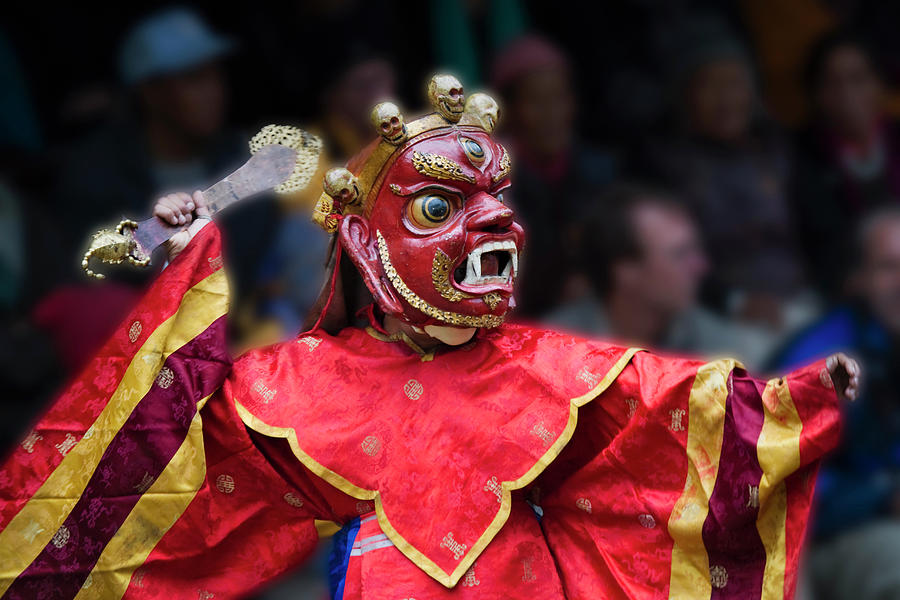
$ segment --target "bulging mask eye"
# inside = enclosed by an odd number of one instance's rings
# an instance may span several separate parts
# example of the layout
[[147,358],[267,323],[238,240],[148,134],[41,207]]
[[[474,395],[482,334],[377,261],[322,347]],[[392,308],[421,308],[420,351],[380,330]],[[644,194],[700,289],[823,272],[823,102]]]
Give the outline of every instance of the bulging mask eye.
[[453,206],[450,200],[441,194],[433,192],[427,192],[418,196],[409,204],[408,215],[413,224],[419,227],[426,228],[434,228],[439,226],[448,220],[452,214],[453,210]]

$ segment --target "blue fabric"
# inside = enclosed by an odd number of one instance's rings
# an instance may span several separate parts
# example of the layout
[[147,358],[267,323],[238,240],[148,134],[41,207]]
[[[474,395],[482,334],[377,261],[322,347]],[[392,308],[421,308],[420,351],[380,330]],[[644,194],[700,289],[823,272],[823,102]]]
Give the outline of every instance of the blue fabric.
[[328,575],[330,592],[332,600],[343,600],[344,587],[352,548],[360,528],[360,519],[356,518],[345,526],[333,536],[331,553],[329,561],[329,571]]
[[853,310],[848,307],[841,307],[832,311],[797,335],[785,345],[772,361],[772,371],[787,372],[814,361],[825,357],[837,351],[846,351],[857,346],[855,317]]

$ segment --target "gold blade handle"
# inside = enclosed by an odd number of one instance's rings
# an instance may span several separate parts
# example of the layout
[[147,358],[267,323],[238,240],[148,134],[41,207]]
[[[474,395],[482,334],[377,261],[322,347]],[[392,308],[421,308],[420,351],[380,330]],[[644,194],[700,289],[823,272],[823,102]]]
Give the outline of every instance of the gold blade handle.
[[104,279],[106,275],[93,271],[90,267],[90,262],[93,257],[107,264],[119,264],[126,261],[135,266],[144,267],[150,264],[150,256],[144,253],[135,240],[133,234],[138,225],[136,222],[127,219],[120,222],[114,230],[106,229],[99,231],[92,236],[89,247],[82,260],[82,267],[87,275],[99,279]]

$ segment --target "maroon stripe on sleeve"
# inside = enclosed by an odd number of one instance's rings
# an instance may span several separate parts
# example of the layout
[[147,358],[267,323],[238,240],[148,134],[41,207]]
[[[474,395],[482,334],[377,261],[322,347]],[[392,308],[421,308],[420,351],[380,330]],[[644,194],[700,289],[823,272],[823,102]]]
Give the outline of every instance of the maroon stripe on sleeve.
[[46,410],[32,433],[41,443],[16,445],[7,457],[0,456],[4,477],[0,477],[0,529],[5,528],[64,458],[55,446],[70,434],[80,438],[96,419],[121,380],[137,352],[141,350],[148,338],[162,323],[176,312],[185,292],[221,267],[221,243],[218,231],[213,223],[202,229],[175,261],[159,275],[144,297],[77,377],[66,384],[65,390]]
[[766,559],[765,550],[756,527],[758,504],[756,490],[762,474],[756,453],[757,441],[762,429],[764,418],[762,401],[753,381],[742,370],[735,370],[731,377],[732,388],[727,399],[723,441],[716,483],[709,501],[709,512],[702,531],[704,544],[708,552],[712,589],[711,600],[732,599],[745,599],[760,598]]
[[7,590],[2,598],[23,599],[40,598],[50,600],[74,598],[109,541],[116,533],[143,493],[162,472],[185,439],[198,402],[220,386],[230,367],[230,362],[225,345],[225,316],[216,320],[203,332],[167,358],[158,378],[130,415],[107,448],[83,493],[60,529],[51,541]]

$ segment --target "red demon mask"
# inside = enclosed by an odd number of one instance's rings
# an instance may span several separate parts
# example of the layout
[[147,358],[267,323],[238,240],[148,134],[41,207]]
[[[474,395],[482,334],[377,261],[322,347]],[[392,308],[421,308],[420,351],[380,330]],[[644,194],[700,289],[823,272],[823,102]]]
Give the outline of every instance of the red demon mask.
[[[372,120],[382,137],[344,169],[334,169],[326,177],[325,192],[317,208],[318,223],[338,231],[340,242],[357,267],[380,308],[414,326],[497,327],[513,304],[512,293],[525,234],[514,220],[513,210],[503,202],[504,191],[509,188],[510,158],[505,149],[489,137],[498,116],[496,103],[482,93],[470,97],[463,110],[462,86],[451,76],[436,76],[428,89],[435,113],[406,125],[396,106],[386,102],[373,109]],[[343,214],[339,226],[335,214]]]

